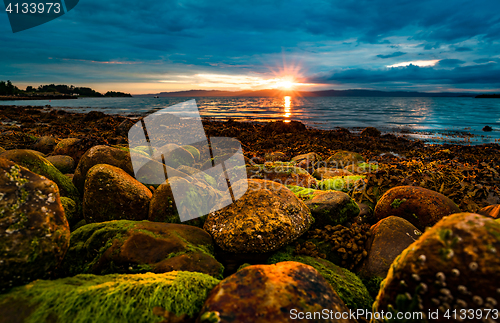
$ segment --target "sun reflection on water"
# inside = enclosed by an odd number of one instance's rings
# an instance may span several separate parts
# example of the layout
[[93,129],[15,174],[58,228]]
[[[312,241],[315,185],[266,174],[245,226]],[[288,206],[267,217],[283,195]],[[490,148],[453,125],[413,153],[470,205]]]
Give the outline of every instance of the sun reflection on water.
[[284,122],[290,122],[291,112],[291,96],[285,96],[284,99],[284,110],[285,114],[284,115],[285,119]]

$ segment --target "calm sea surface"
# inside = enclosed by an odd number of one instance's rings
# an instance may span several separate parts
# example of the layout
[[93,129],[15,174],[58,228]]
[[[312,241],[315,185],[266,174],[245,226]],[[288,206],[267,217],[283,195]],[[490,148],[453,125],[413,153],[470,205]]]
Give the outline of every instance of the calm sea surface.
[[[312,98],[285,97],[281,98],[195,98],[202,117],[211,117],[217,119],[232,118],[236,120],[262,122],[274,120],[296,120],[318,129],[334,129],[339,126],[358,130],[367,126],[373,126],[385,132],[394,132],[423,139],[431,143],[455,142],[477,144],[492,142],[500,142],[500,99],[448,98],[390,98],[368,97],[330,97]],[[127,116],[134,116],[147,114],[174,104],[186,101],[193,98],[85,98],[74,100],[0,101],[0,105],[49,105],[77,112],[86,112],[94,110]],[[486,124],[493,128],[493,132],[483,132],[482,129]]]

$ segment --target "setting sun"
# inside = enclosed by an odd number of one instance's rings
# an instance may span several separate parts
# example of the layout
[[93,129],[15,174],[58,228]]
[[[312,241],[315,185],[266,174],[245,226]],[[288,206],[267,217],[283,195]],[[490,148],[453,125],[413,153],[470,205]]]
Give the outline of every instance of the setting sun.
[[276,87],[280,89],[287,90],[292,89],[294,82],[291,80],[286,79],[282,79],[277,82],[277,86]]

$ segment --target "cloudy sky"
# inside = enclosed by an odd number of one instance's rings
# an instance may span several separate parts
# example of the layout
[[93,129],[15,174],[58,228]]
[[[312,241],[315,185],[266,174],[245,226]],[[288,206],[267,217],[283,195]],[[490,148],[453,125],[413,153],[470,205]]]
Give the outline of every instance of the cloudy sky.
[[21,87],[51,83],[90,86],[100,91],[112,90],[129,92],[135,94],[194,89],[224,89],[229,90],[270,88],[291,85],[298,90],[344,89],[359,88],[385,90],[448,91],[468,91],[491,92],[500,91],[500,0],[410,0],[329,0],[267,0],[235,1],[196,0],[182,1],[80,0],[78,5],[62,17],[37,27],[13,34],[6,13],[0,14],[0,80],[10,80]]

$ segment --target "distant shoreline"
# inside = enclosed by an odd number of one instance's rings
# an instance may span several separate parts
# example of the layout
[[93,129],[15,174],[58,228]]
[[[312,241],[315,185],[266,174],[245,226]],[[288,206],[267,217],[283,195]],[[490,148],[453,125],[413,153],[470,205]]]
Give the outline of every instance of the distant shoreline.
[[44,100],[53,100],[74,99],[78,99],[78,97],[74,96],[55,95],[57,96],[26,96],[22,97],[14,96],[0,96],[0,101],[15,101]]

